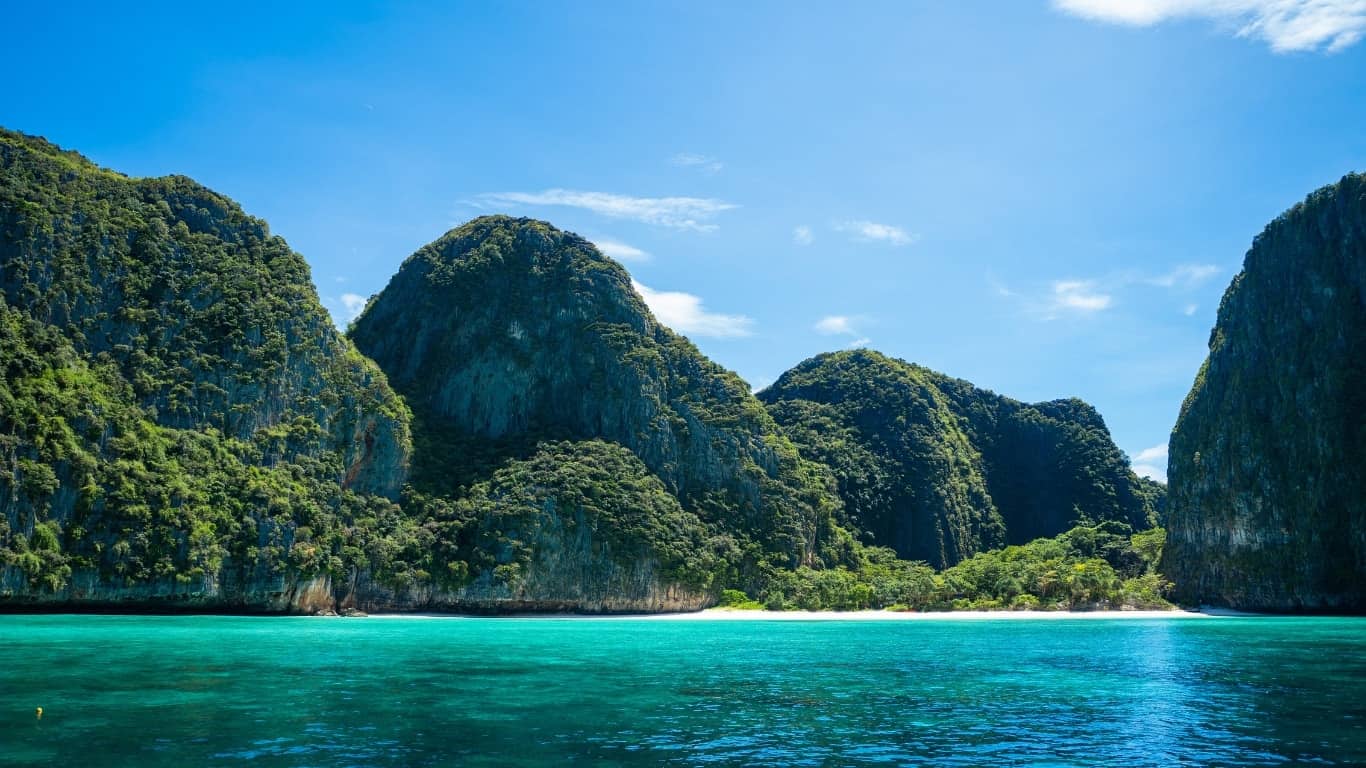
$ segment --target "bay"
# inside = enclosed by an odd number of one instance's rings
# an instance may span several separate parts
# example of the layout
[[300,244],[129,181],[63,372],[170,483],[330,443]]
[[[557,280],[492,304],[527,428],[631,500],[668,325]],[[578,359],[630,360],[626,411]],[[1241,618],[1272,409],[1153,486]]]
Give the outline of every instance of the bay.
[[266,766],[607,765],[1199,765],[1366,764],[1366,619],[1241,617],[1211,619],[823,621],[659,621],[624,618],[366,618],[75,616],[0,616],[0,765],[164,766],[253,764]]

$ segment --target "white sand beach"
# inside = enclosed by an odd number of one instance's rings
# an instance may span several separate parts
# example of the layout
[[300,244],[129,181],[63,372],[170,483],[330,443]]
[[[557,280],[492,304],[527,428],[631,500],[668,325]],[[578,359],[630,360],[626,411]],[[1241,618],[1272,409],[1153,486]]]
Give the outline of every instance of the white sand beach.
[[775,611],[714,608],[698,612],[643,615],[635,618],[656,621],[929,621],[1071,620],[1204,619],[1239,616],[1253,616],[1257,614],[1220,610],[1145,610],[1123,611],[1109,610],[1087,611],[977,611],[905,612],[878,610],[848,611]]
[[[969,611],[905,612],[878,610],[844,611],[770,611],[759,609],[711,608],[703,611],[682,613],[636,614],[511,614],[500,618],[563,620],[630,620],[680,622],[701,621],[769,621],[773,622],[836,621],[896,622],[901,621],[1025,621],[1092,620],[1210,619],[1259,616],[1259,614],[1212,608],[1198,610],[1153,610],[1041,611]],[[379,613],[370,615],[375,618],[398,619],[464,619],[485,617],[460,614],[406,613],[402,614]]]

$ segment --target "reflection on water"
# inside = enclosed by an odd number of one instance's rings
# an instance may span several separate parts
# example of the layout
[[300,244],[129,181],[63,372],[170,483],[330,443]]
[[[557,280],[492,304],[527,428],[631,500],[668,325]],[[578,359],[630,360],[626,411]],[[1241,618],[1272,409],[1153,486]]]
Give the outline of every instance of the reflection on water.
[[1366,755],[1366,619],[1271,619],[857,623],[646,622],[627,620],[561,621],[493,619],[365,620],[216,617],[0,617],[0,765],[176,765],[225,764],[346,766],[615,764],[858,765],[1188,765],[1365,764]]

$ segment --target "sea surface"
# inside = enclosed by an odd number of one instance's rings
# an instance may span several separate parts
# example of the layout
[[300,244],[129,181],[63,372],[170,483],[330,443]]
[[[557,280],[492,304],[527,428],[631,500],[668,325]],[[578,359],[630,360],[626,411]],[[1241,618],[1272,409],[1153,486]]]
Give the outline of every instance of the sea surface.
[[268,766],[625,765],[974,765],[1366,765],[1366,619],[1290,618],[1015,620],[871,622],[665,621],[633,619],[331,618],[0,616],[0,766],[182,766],[251,764]]

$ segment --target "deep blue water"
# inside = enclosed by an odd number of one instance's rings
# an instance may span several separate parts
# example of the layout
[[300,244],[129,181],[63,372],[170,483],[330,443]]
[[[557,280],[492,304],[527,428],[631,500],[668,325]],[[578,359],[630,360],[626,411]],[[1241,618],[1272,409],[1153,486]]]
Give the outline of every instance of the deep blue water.
[[0,765],[283,766],[589,765],[1191,765],[1366,764],[1366,619],[1260,618],[1119,620],[850,622],[670,621],[618,619],[481,619],[0,616]]

